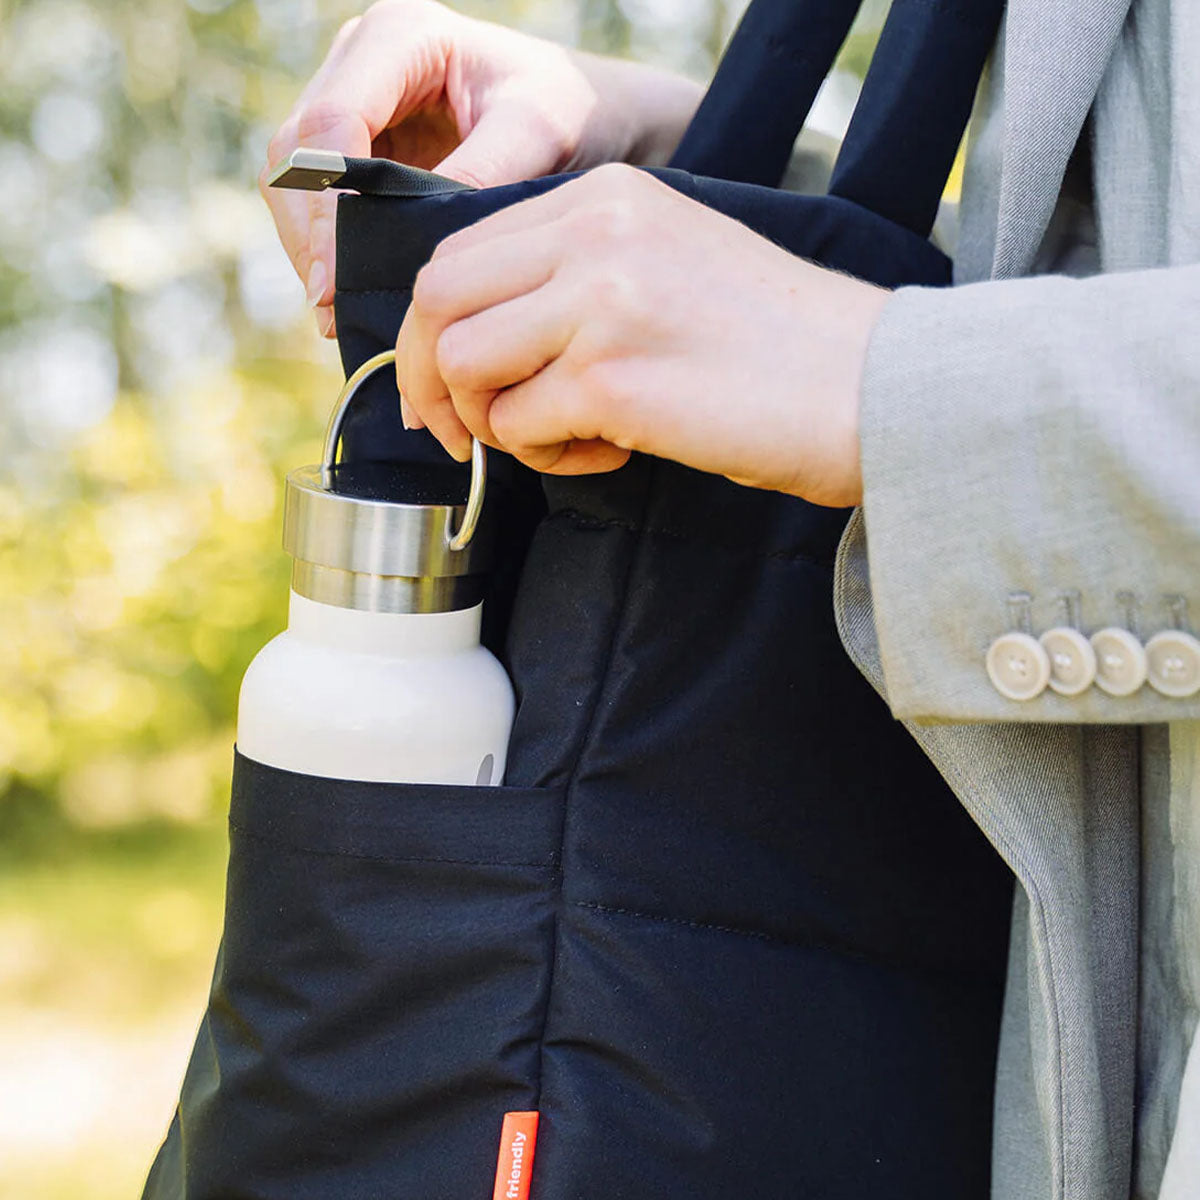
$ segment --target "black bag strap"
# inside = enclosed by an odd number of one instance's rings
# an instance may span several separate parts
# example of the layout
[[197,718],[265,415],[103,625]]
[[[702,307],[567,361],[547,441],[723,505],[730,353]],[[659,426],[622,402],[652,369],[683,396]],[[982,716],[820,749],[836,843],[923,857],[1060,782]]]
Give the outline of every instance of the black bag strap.
[[669,165],[697,174],[773,187],[779,184],[798,134],[856,16],[862,0],[753,0],[732,36],[708,90]]
[[[980,74],[996,35],[1004,0],[894,0],[835,167],[829,191],[927,237],[969,115]],[[718,178],[778,186],[795,141],[857,13],[860,0],[753,0],[732,38],[707,92],[670,165]]]
[[893,0],[831,179],[829,193],[852,201],[927,237],[969,116],[980,75],[996,36],[1004,0]]

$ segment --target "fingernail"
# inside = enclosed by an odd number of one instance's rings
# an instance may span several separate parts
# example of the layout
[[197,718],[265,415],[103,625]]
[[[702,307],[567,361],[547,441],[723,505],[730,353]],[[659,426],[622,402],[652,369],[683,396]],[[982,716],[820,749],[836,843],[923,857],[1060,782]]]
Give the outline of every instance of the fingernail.
[[307,299],[310,307],[316,308],[320,304],[325,291],[328,277],[326,268],[323,262],[318,259],[311,266],[307,281],[306,290]]
[[405,430],[413,429],[410,423],[406,404],[402,397],[399,406],[402,423]]
[[334,314],[331,308],[327,306],[319,308],[315,311],[315,318],[320,336],[325,337],[329,337],[331,328],[334,322]]

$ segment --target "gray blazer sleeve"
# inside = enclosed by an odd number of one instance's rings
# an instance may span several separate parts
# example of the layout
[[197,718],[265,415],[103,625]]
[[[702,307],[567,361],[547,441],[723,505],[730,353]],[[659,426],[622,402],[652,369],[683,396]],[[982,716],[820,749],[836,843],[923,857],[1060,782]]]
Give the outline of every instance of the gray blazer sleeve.
[[1118,593],[1134,593],[1136,631],[1143,640],[1174,623],[1167,597],[1186,596],[1193,632],[1200,632],[1200,265],[1074,279],[1054,276],[972,284],[950,290],[902,289],[890,300],[872,339],[863,383],[861,429],[865,502],[848,529],[838,558],[838,618],[849,652],[884,691],[896,717],[928,721],[1155,722],[1200,716],[1200,693],[1180,700],[1162,696],[1148,685],[1121,699],[1093,687],[1073,698],[1047,690],[1027,701],[1006,700],[990,682],[984,660],[993,639],[1012,628],[1008,597],[1029,592],[1033,635],[1063,622],[1062,592],[1079,592],[1084,633],[1126,622]]

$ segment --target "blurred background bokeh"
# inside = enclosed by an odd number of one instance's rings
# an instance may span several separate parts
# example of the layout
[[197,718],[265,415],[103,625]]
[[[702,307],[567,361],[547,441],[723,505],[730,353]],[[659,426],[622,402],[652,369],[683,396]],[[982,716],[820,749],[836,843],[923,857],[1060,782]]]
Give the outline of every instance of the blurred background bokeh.
[[[262,643],[284,625],[289,565],[279,546],[281,482],[285,470],[313,459],[338,382],[334,346],[320,341],[254,184],[268,142],[355,0],[0,0],[0,887],[0,1198],[10,1200],[131,1200],[167,1123],[201,1009],[219,933],[234,709],[241,672]],[[740,0],[472,0],[460,8],[561,40],[658,62],[704,79],[742,7]],[[816,122],[835,135],[848,114],[882,5],[873,3],[842,58],[846,70],[821,100]]]

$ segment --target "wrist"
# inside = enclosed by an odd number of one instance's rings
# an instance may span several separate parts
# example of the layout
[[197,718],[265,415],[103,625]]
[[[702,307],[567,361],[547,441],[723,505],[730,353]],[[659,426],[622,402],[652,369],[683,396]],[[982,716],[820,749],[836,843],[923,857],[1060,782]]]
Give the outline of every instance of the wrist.
[[872,336],[882,314],[893,293],[877,286],[859,283],[860,290],[851,315],[847,361],[850,365],[850,375],[847,384],[844,408],[847,453],[846,496],[847,504],[860,505],[863,498],[863,484],[861,460],[861,414],[865,369]]
[[597,158],[589,157],[588,165],[602,161],[619,161],[641,166],[659,166],[667,163],[698,106],[704,90],[700,84],[679,74],[630,61],[575,51],[577,63],[592,84],[600,101],[597,114],[603,129],[599,140],[604,143]]

